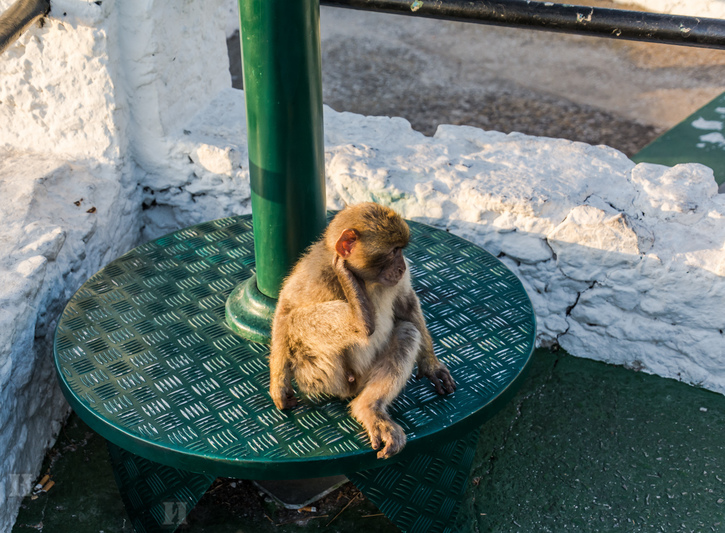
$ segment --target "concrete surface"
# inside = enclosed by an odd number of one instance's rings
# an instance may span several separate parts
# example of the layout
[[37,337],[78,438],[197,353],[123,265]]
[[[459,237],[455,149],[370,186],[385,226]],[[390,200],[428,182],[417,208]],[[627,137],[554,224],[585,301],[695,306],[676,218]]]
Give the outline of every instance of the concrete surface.
[[[451,22],[325,7],[321,10],[323,101],[337,110],[372,115],[401,116],[409,120],[415,129],[432,136],[438,124],[464,124],[508,133],[513,131],[611,146],[631,155],[725,90],[725,51],[646,43],[631,42],[520,29]],[[237,37],[230,39],[232,75],[236,88],[241,86]],[[614,8],[641,9],[602,0],[580,0],[575,3]]]

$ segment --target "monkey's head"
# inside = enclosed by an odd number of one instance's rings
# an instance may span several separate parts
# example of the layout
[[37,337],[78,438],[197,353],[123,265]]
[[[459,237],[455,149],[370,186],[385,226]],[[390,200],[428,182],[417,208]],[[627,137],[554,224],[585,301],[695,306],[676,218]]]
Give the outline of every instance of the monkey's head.
[[363,203],[347,207],[336,215],[326,230],[325,241],[328,249],[344,259],[349,269],[359,277],[367,282],[377,282],[387,286],[395,286],[402,278],[406,270],[403,248],[409,243],[410,231],[406,222],[390,208],[373,203]]

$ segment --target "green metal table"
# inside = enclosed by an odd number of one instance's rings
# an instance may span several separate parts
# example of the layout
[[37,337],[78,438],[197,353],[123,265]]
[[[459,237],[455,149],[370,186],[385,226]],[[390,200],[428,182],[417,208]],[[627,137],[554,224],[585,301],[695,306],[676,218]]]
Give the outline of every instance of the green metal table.
[[108,441],[114,474],[136,532],[174,531],[217,476],[251,479],[289,479],[344,474],[402,530],[413,532],[450,531],[470,472],[480,425],[508,401],[520,384],[534,348],[536,327],[532,306],[519,280],[497,259],[464,239],[411,221],[412,240],[407,252],[414,282],[440,359],[447,365],[459,385],[455,394],[440,398],[428,381],[411,379],[390,412],[405,430],[409,442],[402,452],[388,461],[378,460],[362,427],[348,415],[345,402],[332,398],[304,398],[293,411],[277,411],[268,394],[268,346],[237,337],[225,326],[225,302],[232,289],[255,272],[252,223],[248,215],[200,224],[149,242],[118,258],[87,281],[70,300],[57,326],[54,344],[55,365],[63,392],[78,416]]

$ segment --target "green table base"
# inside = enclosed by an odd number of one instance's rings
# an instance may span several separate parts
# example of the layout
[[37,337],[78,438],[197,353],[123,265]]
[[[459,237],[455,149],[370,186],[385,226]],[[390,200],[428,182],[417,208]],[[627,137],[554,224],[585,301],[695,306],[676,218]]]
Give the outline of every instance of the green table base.
[[184,523],[186,517],[191,511],[214,481],[214,477],[180,470],[153,462],[133,454],[107,441],[114,476],[126,509],[134,529],[138,533],[171,533]]
[[347,475],[349,479],[397,526],[406,533],[450,533],[465,492],[479,436],[479,430],[474,430],[464,437],[438,448],[392,465]]
[[[388,466],[347,474],[348,478],[397,526],[406,533],[450,533],[464,495],[480,431],[476,430],[444,446]],[[131,522],[137,533],[171,533],[184,523],[185,519],[216,478],[206,475],[193,473],[162,465],[133,454],[108,442],[108,446],[114,475]]]
[[[299,406],[289,411],[277,411],[269,396],[268,346],[236,336],[225,324],[225,303],[232,290],[255,273],[251,217],[234,217],[197,225],[149,242],[118,258],[86,282],[72,298],[59,320],[54,343],[54,358],[61,388],[72,407],[88,425],[117,447],[149,462],[173,468],[183,476],[194,471],[210,478],[275,479],[318,477],[415,464],[419,457],[455,439],[464,439],[505,404],[521,383],[534,346],[536,326],[531,304],[518,279],[499,260],[468,242],[445,232],[411,222],[412,241],[407,251],[414,283],[438,354],[458,383],[458,391],[447,397],[438,396],[429,382],[411,377],[402,394],[391,405],[391,415],[404,428],[409,440],[403,452],[384,462],[378,460],[361,425],[348,415],[346,403],[334,398],[302,398]],[[117,471],[126,498],[129,488]]]

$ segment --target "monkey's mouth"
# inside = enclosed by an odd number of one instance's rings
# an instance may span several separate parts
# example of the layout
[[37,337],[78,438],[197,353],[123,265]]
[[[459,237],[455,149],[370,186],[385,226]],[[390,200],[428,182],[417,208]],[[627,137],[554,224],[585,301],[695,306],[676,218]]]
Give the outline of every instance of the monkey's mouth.
[[391,287],[394,286],[402,279],[406,269],[401,269],[395,272],[388,273],[385,275],[379,277],[379,282],[385,286]]

